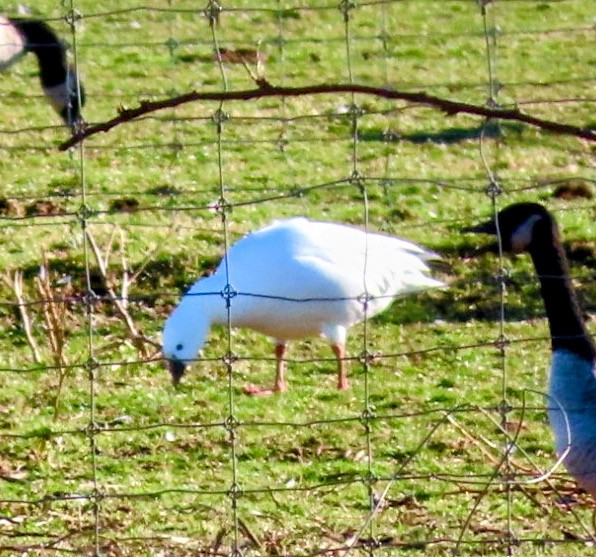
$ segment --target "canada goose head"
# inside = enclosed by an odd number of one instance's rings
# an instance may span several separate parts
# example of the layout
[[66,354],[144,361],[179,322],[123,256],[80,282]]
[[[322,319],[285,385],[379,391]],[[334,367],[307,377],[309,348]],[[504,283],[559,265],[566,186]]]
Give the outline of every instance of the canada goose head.
[[536,239],[538,222],[545,224],[552,230],[554,224],[552,218],[546,209],[540,204],[527,202],[523,202],[510,205],[499,212],[496,217],[476,226],[464,228],[463,232],[482,233],[500,237],[503,251],[517,253],[525,251],[530,251]]
[[67,70],[66,79],[64,82],[49,86],[44,85],[43,90],[51,105],[62,118],[65,123],[69,126],[74,126],[82,121],[80,109],[85,103],[85,91],[83,86],[78,80],[77,75],[73,68],[69,67]]

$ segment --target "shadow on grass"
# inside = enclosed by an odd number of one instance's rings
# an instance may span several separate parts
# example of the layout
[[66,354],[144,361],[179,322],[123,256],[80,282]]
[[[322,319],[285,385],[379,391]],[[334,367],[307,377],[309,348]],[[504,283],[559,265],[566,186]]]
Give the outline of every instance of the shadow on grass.
[[512,132],[520,136],[525,126],[519,124],[503,123],[499,124],[491,123],[487,125],[480,125],[472,128],[454,127],[432,132],[427,131],[402,134],[394,131],[368,130],[359,130],[358,138],[362,141],[399,142],[405,141],[416,144],[430,143],[445,144],[456,144],[465,141],[472,140],[476,140],[482,137],[490,139],[502,138],[505,132]]
[[[490,242],[480,247],[463,242],[456,246],[432,246],[436,251],[442,254],[446,261],[468,261],[475,272],[467,281],[454,278],[454,287],[442,292],[440,297],[434,300],[436,308],[442,315],[442,319],[454,322],[463,322],[471,320],[496,321],[501,320],[501,299],[500,288],[496,273],[498,269],[498,246],[496,242]],[[507,274],[504,280],[507,291],[505,314],[505,321],[516,322],[536,318],[545,318],[545,312],[538,279],[528,256],[523,255],[518,257],[526,261],[522,269]],[[580,304],[586,313],[596,311],[596,281],[594,281],[593,270],[596,266],[596,247],[589,242],[565,242],[564,246],[570,265],[572,276],[584,277],[575,284]]]

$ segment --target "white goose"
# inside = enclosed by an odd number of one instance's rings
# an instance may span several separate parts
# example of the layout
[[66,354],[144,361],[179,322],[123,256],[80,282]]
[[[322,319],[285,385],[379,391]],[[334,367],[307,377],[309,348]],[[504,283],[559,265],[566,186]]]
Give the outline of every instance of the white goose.
[[289,340],[321,335],[328,340],[337,359],[339,389],[348,389],[344,359],[347,330],[353,325],[386,309],[395,296],[444,285],[426,274],[429,269],[424,261],[439,257],[412,243],[391,236],[369,233],[346,225],[308,220],[302,216],[278,221],[246,236],[232,247],[213,275],[199,280],[189,290],[166,322],[163,333],[163,355],[168,360],[174,384],[178,384],[186,365],[194,360],[204,343],[211,325],[228,323],[227,300],[230,304],[229,315],[232,326],[249,328],[273,337],[276,342],[275,352],[277,360],[275,383],[271,389],[249,386],[244,389],[248,394],[263,395],[286,390],[284,353]]
[[65,47],[50,27],[45,23],[39,20],[20,18],[10,18],[0,15],[0,71],[5,70],[28,52],[34,53],[38,60],[41,82],[44,93],[53,107],[68,125],[73,125],[80,120],[80,106],[84,105],[85,100],[84,91],[82,85],[77,83],[77,77],[73,68],[67,64]]
[[[596,347],[582,317],[578,301],[569,276],[568,265],[554,217],[543,206],[532,203],[519,203],[510,206],[498,213],[498,232],[501,238],[503,250],[513,252],[527,251],[532,258],[540,284],[551,334],[552,356],[549,391],[549,421],[555,437],[557,453],[561,454],[570,448],[564,461],[568,470],[587,491],[596,496]],[[494,220],[466,230],[497,235],[497,227]]]

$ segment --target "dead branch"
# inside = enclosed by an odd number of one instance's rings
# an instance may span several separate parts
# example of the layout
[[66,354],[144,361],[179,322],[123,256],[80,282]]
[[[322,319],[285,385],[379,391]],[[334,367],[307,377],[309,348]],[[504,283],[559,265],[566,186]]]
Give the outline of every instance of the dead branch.
[[554,133],[569,135],[592,141],[596,141],[596,130],[557,122],[536,117],[522,112],[516,108],[510,109],[477,105],[447,99],[421,92],[405,92],[389,88],[354,84],[322,84],[299,87],[290,87],[274,86],[261,78],[257,88],[235,91],[199,92],[195,91],[158,101],[142,101],[138,107],[129,109],[121,108],[118,115],[110,120],[85,127],[77,131],[71,138],[60,145],[59,150],[65,150],[98,133],[104,133],[121,124],[132,121],[141,116],[167,108],[173,108],[190,102],[203,101],[217,101],[250,100],[273,97],[291,97],[326,94],[350,93],[374,96],[391,100],[400,100],[435,108],[450,116],[462,113],[485,118],[518,121]]

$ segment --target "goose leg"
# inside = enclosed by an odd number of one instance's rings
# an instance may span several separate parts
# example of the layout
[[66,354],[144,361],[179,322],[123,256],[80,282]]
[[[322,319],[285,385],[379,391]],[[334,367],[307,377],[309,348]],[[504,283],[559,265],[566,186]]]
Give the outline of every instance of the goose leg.
[[287,387],[285,383],[285,371],[286,363],[283,358],[286,348],[286,342],[278,342],[275,347],[276,363],[276,372],[275,381],[273,387],[269,389],[260,387],[255,385],[248,385],[244,388],[244,392],[252,396],[264,396],[286,391]]
[[287,387],[285,383],[285,377],[284,377],[286,366],[286,362],[283,358],[286,350],[286,343],[278,342],[275,347],[276,363],[276,375],[273,390],[273,392],[282,392],[287,390]]
[[338,383],[337,388],[340,390],[346,390],[350,387],[347,378],[347,374],[345,362],[345,345],[338,343],[336,344],[332,344],[331,347],[337,359],[338,367]]

